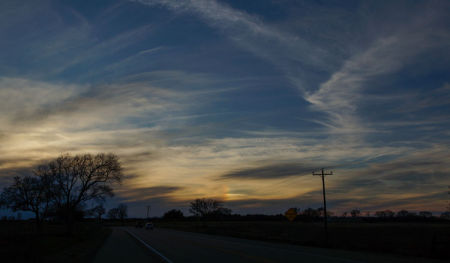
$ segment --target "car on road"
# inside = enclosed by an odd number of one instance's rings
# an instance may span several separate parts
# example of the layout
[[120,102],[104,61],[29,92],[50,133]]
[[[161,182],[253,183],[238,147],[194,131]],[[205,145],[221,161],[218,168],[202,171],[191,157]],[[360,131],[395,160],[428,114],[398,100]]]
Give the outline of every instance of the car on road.
[[149,222],[145,224],[145,229],[150,230],[148,229],[153,230],[154,228],[154,224],[151,222]]

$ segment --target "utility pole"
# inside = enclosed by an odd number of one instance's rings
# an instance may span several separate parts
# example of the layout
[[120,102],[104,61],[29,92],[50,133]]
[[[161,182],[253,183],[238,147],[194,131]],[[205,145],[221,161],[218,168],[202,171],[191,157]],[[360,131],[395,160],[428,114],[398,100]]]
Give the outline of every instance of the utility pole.
[[449,197],[447,201],[447,212],[450,212],[450,186],[448,186],[448,191],[449,189],[448,193],[448,197]]
[[149,218],[149,214],[151,207],[150,205],[147,205],[147,221]]
[[326,201],[325,182],[325,175],[331,175],[333,174],[331,170],[329,173],[325,173],[323,167],[321,170],[321,173],[311,173],[315,176],[321,176],[322,180],[323,192],[323,200],[324,218],[325,237],[325,241],[327,245],[328,243],[328,235],[327,220],[327,216]]

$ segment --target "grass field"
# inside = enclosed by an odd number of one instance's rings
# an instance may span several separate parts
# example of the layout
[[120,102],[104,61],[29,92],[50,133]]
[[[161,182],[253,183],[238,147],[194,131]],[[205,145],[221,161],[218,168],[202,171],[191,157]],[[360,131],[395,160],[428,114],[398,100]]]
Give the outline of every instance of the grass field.
[[0,222],[0,253],[2,262],[63,262],[67,263],[78,262],[90,262],[99,248],[110,233],[110,229],[106,228],[94,223],[81,223],[76,226],[73,236],[68,236],[64,233],[66,229],[64,225],[52,224],[46,224],[41,235],[37,235],[34,224],[27,222]]
[[[418,223],[330,223],[329,228],[329,247],[339,249],[358,250],[414,256],[446,259],[450,259],[450,224]],[[200,222],[157,222],[156,227],[170,228],[179,230],[244,238],[280,242],[310,246],[325,246],[323,224],[319,223],[288,222]]]

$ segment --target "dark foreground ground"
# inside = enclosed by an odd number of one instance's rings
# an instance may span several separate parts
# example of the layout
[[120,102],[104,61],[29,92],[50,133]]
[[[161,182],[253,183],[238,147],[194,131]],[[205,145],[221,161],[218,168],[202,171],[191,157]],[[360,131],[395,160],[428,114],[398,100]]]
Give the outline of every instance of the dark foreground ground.
[[324,236],[323,225],[319,223],[288,222],[186,222],[157,222],[156,227],[169,228],[178,230],[234,237],[300,245],[307,246],[370,252],[438,259],[450,259],[450,224],[436,223],[333,223],[329,225],[329,245],[324,245]]
[[[226,222],[173,221],[169,222],[158,221],[154,231],[131,227],[105,227],[93,222],[77,223],[73,236],[66,236],[64,225],[47,224],[42,234],[38,236],[32,222],[0,222],[0,262],[62,262],[66,263],[79,262],[111,263],[116,262],[441,262],[450,260],[450,225],[443,223],[333,223],[329,225],[330,234],[329,244],[325,246],[323,236],[323,229],[321,223],[285,222],[269,222],[265,221],[245,222],[240,221]],[[149,246],[167,256],[171,261],[161,260]],[[109,222],[108,225],[122,225],[118,222]],[[135,221],[129,220],[129,226]]]
[[95,223],[81,223],[75,226],[74,234],[70,236],[66,235],[66,229],[64,225],[56,224],[46,224],[43,228],[42,234],[38,235],[34,224],[30,222],[21,221],[23,222],[0,222],[0,262],[33,262],[37,263],[42,262],[62,262],[66,263],[85,262],[91,262],[97,252],[111,232],[111,228],[107,228]]

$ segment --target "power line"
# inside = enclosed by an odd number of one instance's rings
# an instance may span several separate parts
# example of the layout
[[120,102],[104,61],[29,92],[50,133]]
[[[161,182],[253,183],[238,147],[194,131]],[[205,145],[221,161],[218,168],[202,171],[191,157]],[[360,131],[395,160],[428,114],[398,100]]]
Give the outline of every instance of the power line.
[[324,168],[322,168],[321,171],[321,173],[317,173],[313,172],[312,174],[315,176],[321,176],[322,180],[323,192],[323,200],[324,218],[325,237],[325,241],[327,245],[328,243],[328,237],[327,218],[327,214],[326,201],[325,182],[325,175],[333,175],[333,173],[331,170],[329,173],[325,173],[324,170]]

